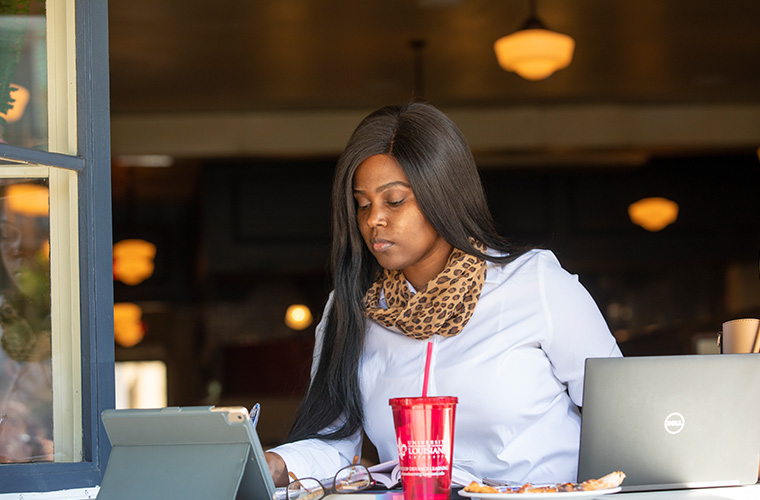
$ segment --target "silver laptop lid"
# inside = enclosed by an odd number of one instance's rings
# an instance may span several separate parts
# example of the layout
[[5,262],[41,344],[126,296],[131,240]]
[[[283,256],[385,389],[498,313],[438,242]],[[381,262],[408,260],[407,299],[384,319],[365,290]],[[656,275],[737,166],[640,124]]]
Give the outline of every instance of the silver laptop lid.
[[623,491],[750,484],[757,482],[760,457],[760,354],[723,354],[719,355],[699,355],[588,359],[586,364],[578,481],[599,477],[620,469],[626,474]]

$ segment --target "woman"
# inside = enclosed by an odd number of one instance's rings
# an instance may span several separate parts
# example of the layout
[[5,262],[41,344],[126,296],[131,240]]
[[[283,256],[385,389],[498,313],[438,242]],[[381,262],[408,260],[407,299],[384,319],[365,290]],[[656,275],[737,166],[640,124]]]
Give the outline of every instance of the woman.
[[596,305],[576,278],[562,269],[550,251],[515,249],[495,231],[475,162],[459,129],[442,113],[428,104],[415,103],[400,107],[384,107],[365,118],[355,130],[337,164],[333,190],[332,293],[317,331],[311,386],[297,414],[288,442],[266,453],[275,484],[286,485],[288,469],[297,476],[329,477],[361,451],[362,429],[377,448],[381,462],[396,458],[395,434],[388,398],[420,395],[427,340],[435,342],[428,394],[458,396],[453,465],[478,477],[488,476],[533,483],[576,481],[584,362],[587,357],[621,356],[619,350]]

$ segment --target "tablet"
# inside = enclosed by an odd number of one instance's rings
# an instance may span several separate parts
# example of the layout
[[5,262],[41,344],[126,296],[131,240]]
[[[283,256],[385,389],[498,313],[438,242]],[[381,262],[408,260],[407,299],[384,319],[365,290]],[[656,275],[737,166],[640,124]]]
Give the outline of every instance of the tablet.
[[269,472],[261,445],[246,408],[242,407],[170,407],[158,409],[142,409],[104,410],[102,420],[112,447],[98,496],[98,500],[165,500],[169,498],[180,498],[184,500],[218,499],[223,500],[268,500],[274,497],[275,487]]

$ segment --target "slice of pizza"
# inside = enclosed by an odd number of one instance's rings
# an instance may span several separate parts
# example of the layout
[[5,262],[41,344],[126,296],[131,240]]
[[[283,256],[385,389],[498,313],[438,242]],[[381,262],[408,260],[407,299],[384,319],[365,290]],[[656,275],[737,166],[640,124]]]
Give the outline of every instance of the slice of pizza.
[[621,485],[626,476],[622,471],[616,471],[597,479],[589,479],[579,484],[581,490],[586,491],[609,489],[615,488]]
[[580,483],[560,483],[555,485],[537,486],[527,483],[518,488],[511,488],[505,491],[504,489],[481,485],[474,481],[464,488],[466,492],[486,494],[491,493],[512,493],[516,494],[527,493],[550,493],[580,491],[590,491],[612,489],[621,485],[626,476],[622,471],[615,471],[600,478],[587,480]]

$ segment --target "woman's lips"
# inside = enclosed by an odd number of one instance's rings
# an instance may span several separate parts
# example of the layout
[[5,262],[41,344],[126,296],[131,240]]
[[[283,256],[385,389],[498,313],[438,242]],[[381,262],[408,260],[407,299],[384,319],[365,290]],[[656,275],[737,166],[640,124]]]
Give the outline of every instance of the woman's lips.
[[388,240],[378,239],[371,239],[371,245],[374,252],[383,252],[389,249],[394,244]]

